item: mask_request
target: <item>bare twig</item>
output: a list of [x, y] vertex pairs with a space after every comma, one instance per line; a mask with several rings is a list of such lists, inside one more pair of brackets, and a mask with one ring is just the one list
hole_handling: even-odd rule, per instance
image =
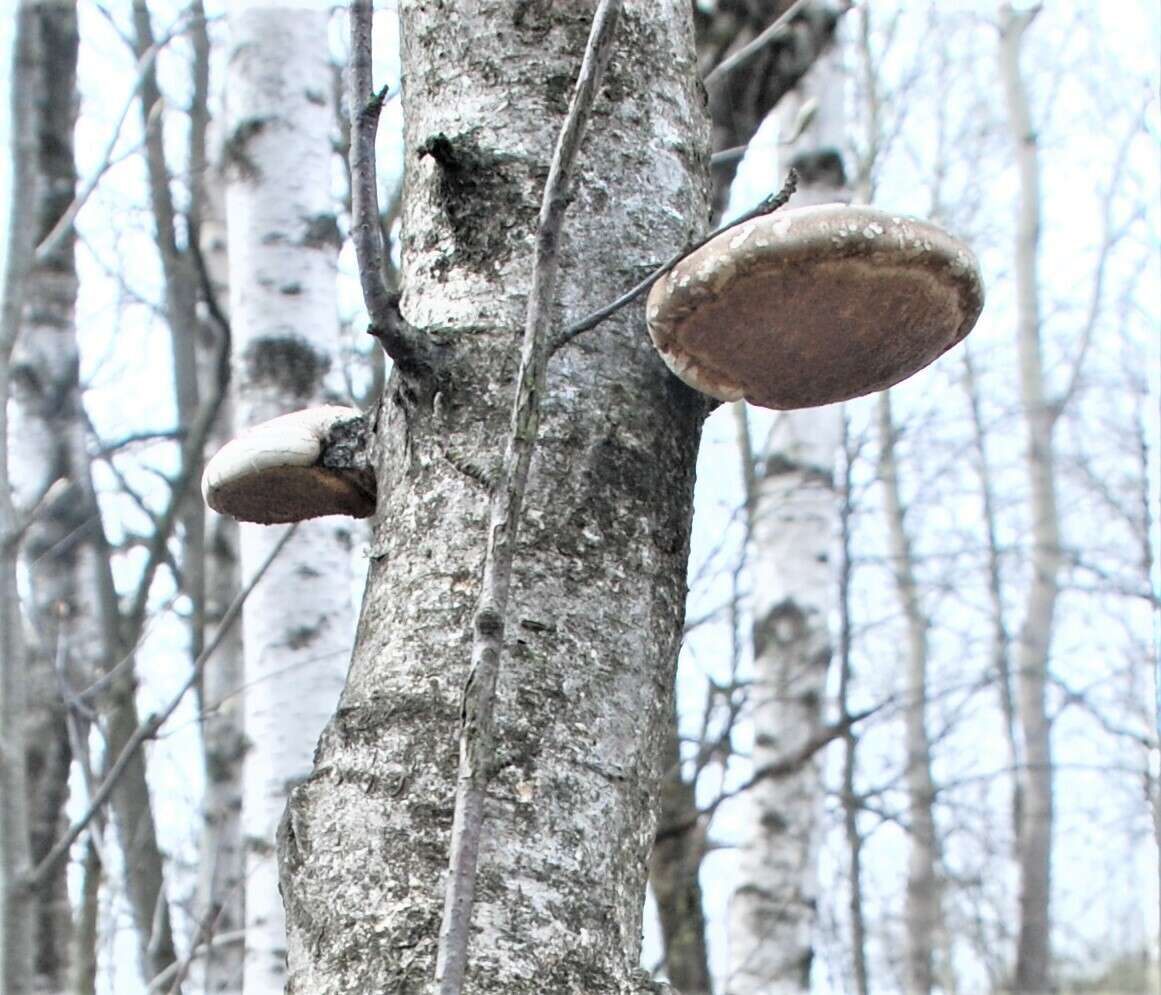
[[198, 682], [207, 663], [222, 641], [241, 611], [242, 606], [297, 528], [296, 524], [289, 528], [261, 565], [252, 579], [239, 593], [224, 614], [214, 635], [194, 662], [189, 676], [164, 708], [150, 717], [135, 730], [114, 762], [100, 785], [91, 793], [89, 806], [22, 882], [27, 889], [34, 889], [40, 886], [67, 855], [72, 845], [100, 810], [116, 786], [122, 774], [137, 751], [147, 740], [151, 739], [171, 716], [191, 687]]
[[[201, 956], [210, 954], [214, 949], [243, 943], [247, 934], [244, 928], [224, 933], [212, 935], [209, 939], [200, 941], [193, 946], [185, 958], [171, 964], [152, 979], [147, 990], [147, 995], [160, 991], [170, 982], [179, 983], [185, 976], [194, 960]], [[175, 990], [172, 984], [167, 990], [171, 991]]]
[[381, 109], [388, 95], [386, 86], [377, 92], [373, 88], [372, 65], [372, 39], [373, 5], [370, 0], [352, 0], [350, 7], [351, 50], [349, 83], [351, 204], [351, 236], [355, 249], [362, 293], [371, 323], [368, 331], [377, 338], [400, 370], [411, 373], [428, 373], [435, 367], [435, 351], [430, 341], [405, 321], [400, 313], [398, 296], [389, 290], [383, 277], [385, 252], [379, 211], [375, 154], [375, 141]]
[[196, 476], [207, 439], [224, 401], [229, 379], [229, 342], [223, 338], [218, 344], [217, 362], [219, 377], [214, 394], [203, 401], [190, 425], [182, 448], [180, 470], [173, 482], [169, 502], [160, 516], [148, 544], [148, 554], [128, 616], [128, 632], [137, 633], [143, 624], [152, 581], [159, 567], [166, 561], [168, 554], [168, 542], [180, 515], [183, 503], [189, 498], [187, 492]]
[[765, 780], [775, 780], [787, 777], [799, 770], [819, 752], [835, 740], [849, 736], [853, 726], [879, 711], [884, 706], [880, 705], [852, 714], [848, 714], [833, 724], [823, 728], [790, 754], [772, 763], [756, 768], [748, 779], [737, 787], [721, 793], [702, 810], [694, 813], [688, 817], [658, 828], [655, 840], [661, 841], [687, 832], [702, 820], [708, 820], [722, 803], [744, 793]]
[[706, 76], [703, 82], [707, 89], [717, 84], [731, 72], [747, 63], [762, 51], [781, 34], [786, 26], [811, 0], [796, 0], [789, 8], [749, 43], [714, 67]]
[[1102, 313], [1104, 283], [1109, 259], [1127, 232], [1144, 214], [1145, 204], [1141, 204], [1121, 225], [1114, 227], [1112, 216], [1114, 197], [1121, 182], [1129, 152], [1135, 139], [1141, 132], [1146, 110], [1152, 98], [1151, 93], [1131, 124], [1119, 147], [1116, 155], [1109, 185], [1102, 202], [1102, 239], [1093, 273], [1093, 280], [1086, 320], [1081, 330], [1079, 347], [1071, 368], [1067, 384], [1052, 404], [1053, 418], [1059, 418], [1075, 396], [1081, 381], [1083, 367]]
[[35, 249], [34, 258], [36, 264], [42, 263], [54, 253], [74, 225], [76, 218], [107, 171], [121, 159], [114, 159], [113, 154], [128, 115], [160, 51], [189, 28], [190, 18], [184, 14], [165, 35], [150, 45], [138, 58], [135, 80], [126, 98], [98, 165], [51, 230]]
[[555, 339], [549, 351], [551, 355], [582, 333], [592, 329], [617, 311], [631, 303], [647, 291], [663, 276], [683, 259], [697, 250], [722, 233], [757, 217], [772, 213], [785, 205], [797, 188], [798, 176], [796, 170], [790, 168], [782, 188], [776, 193], [769, 195], [753, 208], [719, 227], [691, 246], [679, 251], [615, 301], [588, 315], [569, 326]]
[[492, 760], [493, 711], [515, 548], [531, 457], [536, 441], [548, 357], [547, 332], [552, 316], [561, 231], [574, 164], [611, 50], [621, 6], [620, 0], [600, 0], [594, 19], [576, 85], [556, 146], [541, 204], [532, 279], [510, 430], [499, 482], [493, 491], [481, 590], [473, 622], [471, 665], [463, 696], [461, 715], [460, 759], [449, 861], [449, 876], [437, 955], [436, 980], [440, 995], [460, 995], [464, 980], [488, 770]]

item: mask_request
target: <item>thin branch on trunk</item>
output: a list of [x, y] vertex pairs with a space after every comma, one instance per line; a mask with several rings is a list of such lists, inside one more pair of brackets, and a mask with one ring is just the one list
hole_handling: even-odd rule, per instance
[[798, 173], [791, 168], [783, 185], [779, 191], [766, 197], [757, 205], [736, 218], [722, 225], [690, 246], [679, 251], [651, 272], [642, 280], [614, 301], [568, 326], [553, 342], [549, 351], [550, 356], [579, 335], [594, 328], [609, 317], [644, 294], [660, 279], [682, 260], [721, 234], [746, 222], [773, 212], [786, 205], [797, 187]]
[[121, 161], [121, 157], [115, 158], [113, 154], [130, 111], [149, 74], [159, 53], [173, 40], [185, 32], [191, 23], [188, 15], [179, 19], [165, 35], [148, 45], [138, 56], [135, 79], [112, 130], [109, 140], [98, 161], [98, 165], [51, 230], [36, 247], [34, 261], [40, 263], [52, 256], [62, 242], [72, 231], [77, 216], [109, 169]]
[[810, 0], [795, 0], [787, 10], [773, 21], [770, 25], [750, 42], [714, 67], [705, 77], [703, 82], [707, 90], [718, 83], [735, 70], [743, 66], [760, 53], [779, 36], [791, 19], [806, 7]]
[[381, 110], [388, 94], [386, 87], [376, 91], [373, 86], [372, 65], [372, 40], [373, 6], [370, 0], [352, 0], [350, 7], [351, 46], [349, 92], [350, 136], [349, 163], [351, 179], [351, 237], [355, 248], [362, 293], [371, 323], [368, 331], [377, 339], [401, 371], [414, 374], [430, 374], [436, 364], [435, 348], [429, 340], [406, 322], [399, 311], [399, 296], [388, 289], [384, 276], [385, 249], [378, 200], [375, 142]]
[[520, 518], [545, 389], [548, 330], [553, 318], [559, 243], [575, 162], [612, 48], [621, 7], [620, 0], [601, 0], [597, 9], [572, 99], [555, 149], [541, 204], [526, 321], [509, 434], [500, 479], [492, 494], [481, 592], [474, 615], [471, 665], [462, 700], [460, 754], [447, 889], [436, 964], [436, 978], [441, 995], [459, 995], [463, 987], [488, 773], [492, 761], [495, 688], [503, 645], [509, 590]]
[[58, 862], [67, 856], [71, 846], [102, 808], [135, 753], [145, 742], [153, 737], [174, 712], [187, 692], [198, 682], [206, 664], [240, 613], [243, 605], [297, 528], [297, 524], [289, 528], [259, 568], [252, 579], [230, 605], [213, 637], [196, 660], [188, 677], [164, 708], [138, 727], [109, 769], [102, 783], [92, 794], [88, 807], [37, 866], [21, 882], [26, 888], [34, 888], [50, 874]]

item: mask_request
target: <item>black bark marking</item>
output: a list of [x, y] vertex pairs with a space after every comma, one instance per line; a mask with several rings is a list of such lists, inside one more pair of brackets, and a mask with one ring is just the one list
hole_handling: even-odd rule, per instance
[[801, 639], [806, 629], [806, 617], [800, 608], [788, 599], [773, 606], [765, 616], [755, 621], [752, 634], [754, 658], [761, 658], [770, 647], [780, 647], [790, 645]]
[[331, 213], [323, 213], [310, 218], [307, 223], [306, 231], [302, 237], [301, 244], [309, 248], [328, 248], [341, 249], [343, 241], [335, 215]]
[[329, 368], [330, 360], [305, 341], [292, 335], [259, 337], [248, 346], [241, 358], [246, 380], [256, 385], [268, 383], [276, 385], [305, 400], [316, 395], [316, 391]]
[[238, 124], [224, 145], [222, 152], [222, 166], [227, 179], [238, 179], [244, 181], [257, 181], [262, 174], [260, 169], [250, 156], [248, 147], [252, 139], [263, 131], [274, 118], [264, 117], [253, 117]]
[[[521, 240], [519, 236], [532, 230], [537, 212], [535, 203], [526, 196], [526, 183], [518, 182], [512, 160], [484, 149], [469, 135], [460, 136], [454, 141], [441, 133], [427, 140], [416, 150], [419, 157], [430, 157], [441, 167], [434, 194], [450, 225], [454, 243], [454, 253], [440, 261], [444, 270], [465, 265], [476, 272], [489, 271], [508, 257]], [[543, 174], [544, 167], [534, 167], [532, 173]], [[532, 178], [542, 182], [542, 174]]]

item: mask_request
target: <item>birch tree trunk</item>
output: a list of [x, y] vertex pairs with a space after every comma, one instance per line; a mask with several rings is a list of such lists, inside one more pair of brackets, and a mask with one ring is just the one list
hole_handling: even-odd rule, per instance
[[0, 806], [0, 988], [15, 995], [32, 992], [34, 963], [34, 901], [25, 879], [30, 871], [30, 820], [24, 729], [27, 694], [26, 651], [17, 582], [17, 561], [23, 522], [12, 499], [8, 444], [10, 429], [8, 412], [12, 381], [12, 355], [21, 324], [26, 278], [34, 248], [35, 232], [34, 196], [36, 177], [36, 102], [33, 87], [19, 82], [33, 80], [41, 52], [34, 4], [25, 1], [19, 8], [15, 33], [10, 99], [11, 159], [11, 196], [0, 314], [0, 796], [5, 800]]
[[[230, 11], [230, 49], [227, 85], [226, 195], [235, 414], [240, 429], [292, 410], [336, 399], [338, 326], [335, 280], [338, 236], [332, 201], [331, 73], [328, 58], [328, 12], [243, 3]], [[302, 524], [246, 603], [243, 615], [245, 682], [243, 727], [249, 744], [244, 758], [242, 827], [246, 849], [245, 917], [246, 921], [245, 992], [260, 995], [284, 991], [286, 940], [274, 855], [275, 830], [290, 788], [309, 773], [315, 742], [338, 699], [351, 647], [354, 614], [350, 598], [350, 524], [329, 518]], [[240, 527], [241, 578], [245, 584], [282, 536], [283, 528]]]
[[[833, 557], [838, 509], [835, 468], [842, 432], [842, 407], [835, 406], [780, 413], [767, 441], [752, 503], [752, 537], [754, 682], [751, 694], [755, 739], [753, 762], [756, 771], [772, 765], [801, 749], [820, 732], [832, 643], [828, 622], [835, 600], [837, 576]], [[820, 759], [816, 757], [787, 777], [762, 779], [749, 793], [748, 833], [740, 853], [739, 884], [730, 905], [730, 995], [752, 995], [809, 991], [818, 890], [817, 860], [821, 838], [823, 779]], [[795, 165], [802, 175], [794, 206], [849, 200], [840, 154], [845, 132], [843, 71], [839, 51], [825, 51], [777, 107], [782, 132], [790, 139], [780, 163]], [[790, 132], [808, 101], [817, 107], [811, 124], [796, 138]]]
[[[439, 377], [394, 373], [377, 412], [378, 522], [354, 659], [342, 703], [321, 739], [313, 775], [293, 792], [280, 838], [282, 885], [288, 909], [291, 992], [424, 991], [433, 977], [455, 788], [460, 712], [485, 535], [489, 480], [504, 451], [541, 189], [588, 34], [594, 4], [424, 3], [402, 3], [406, 170], [403, 221], [403, 313], [447, 358]], [[496, 708], [495, 761], [488, 793], [466, 991], [516, 994], [644, 992], [651, 987], [638, 970], [642, 900], [682, 616], [695, 449], [705, 404], [666, 373], [647, 341], [639, 303], [559, 351], [551, 362], [516, 558]], [[704, 119], [695, 81], [689, 4], [681, 0], [626, 2], [614, 50], [582, 152], [563, 239], [558, 300], [561, 323], [602, 305], [701, 230], [706, 211]]]
[[[130, 648], [135, 640], [120, 613], [105, 538], [91, 482], [85, 422], [78, 378], [79, 363], [74, 320], [76, 285], [71, 228], [48, 251], [34, 256], [21, 336], [13, 361], [15, 385], [8, 438], [13, 460], [15, 496], [28, 512], [39, 502], [25, 542], [39, 636], [66, 686], [87, 686], [99, 674], [112, 674], [99, 705], [105, 724], [105, 763], [110, 765], [139, 726]], [[33, 5], [45, 38], [39, 60], [24, 78], [33, 86], [38, 73], [44, 73], [38, 122], [45, 177], [43, 188], [33, 199], [37, 212], [34, 234], [43, 239], [74, 198], [75, 174], [71, 164], [76, 46], [75, 11], [67, 4]], [[142, 756], [138, 752], [126, 766], [112, 793], [112, 808], [124, 854], [125, 886], [137, 929], [141, 971], [147, 978], [167, 967], [175, 957], [162, 869]], [[41, 925], [58, 945], [67, 941], [68, 931], [59, 925], [68, 908], [61, 897], [63, 911]], [[52, 878], [47, 887], [63, 888], [63, 880]]]
[[[713, 171], [711, 224], [719, 224], [726, 209], [732, 183], [743, 152], [770, 111], [791, 93], [831, 40], [840, 12], [829, 3], [817, 2], [802, 8], [755, 57], [708, 85], [713, 151], [718, 154]], [[670, 981], [688, 995], [710, 991], [699, 870], [705, 851], [705, 827], [697, 817], [695, 785], [684, 781], [679, 763], [671, 766], [662, 795], [662, 827], [690, 827], [684, 830], [666, 831], [658, 839], [651, 862], [651, 879], [665, 942], [665, 967]], [[694, 4], [699, 71], [705, 78], [790, 11], [788, 0], [759, 0], [753, 3], [720, 2], [707, 11]], [[676, 722], [669, 753], [679, 757]], [[795, 110], [802, 105], [800, 100], [791, 100]], [[755, 495], [746, 497], [752, 509]], [[803, 203], [801, 190], [794, 203]]]
[[[843, 815], [844, 838], [846, 843], [849, 893], [847, 906], [850, 921], [851, 974], [855, 995], [870, 995], [866, 943], [866, 924], [862, 870], [864, 839], [860, 829], [858, 816], [862, 807], [862, 800], [856, 790], [857, 738], [849, 727], [845, 733], [840, 798]], [[850, 714], [851, 691], [854, 675], [852, 663], [853, 633], [852, 592], [855, 571], [852, 556], [852, 522], [855, 512], [852, 469], [856, 448], [852, 443], [849, 422], [844, 411], [842, 430], [843, 473], [840, 488], [839, 528], [841, 553], [838, 582], [839, 637], [838, 654], [838, 713], [845, 718]]]
[[[829, 0], [815, 0], [800, 10], [742, 66], [707, 86], [713, 130], [712, 146], [715, 153], [728, 153], [714, 167], [713, 213], [716, 218], [724, 214], [733, 180], [745, 148], [770, 112], [797, 85], [823, 51], [830, 45], [840, 14], [839, 6]], [[694, 4], [700, 72], [705, 76], [753, 42], [793, 7], [793, 0], [720, 0], [712, 5]]]
[[880, 477], [884, 490], [891, 566], [903, 614], [906, 633], [906, 657], [904, 671], [905, 778], [908, 796], [909, 848], [904, 917], [904, 990], [910, 995], [927, 995], [933, 986], [933, 944], [940, 922], [940, 900], [937, 875], [938, 845], [933, 811], [935, 792], [931, 771], [931, 746], [926, 724], [928, 649], [928, 623], [921, 605], [910, 538], [907, 533], [895, 445], [896, 430], [892, 414], [890, 390], [878, 396], [878, 423], [880, 446]]
[[[218, 632], [223, 616], [240, 589], [238, 524], [207, 510], [205, 553], [205, 639], [219, 639], [218, 647], [206, 664], [200, 691], [206, 787], [202, 805], [204, 824], [201, 841], [196, 909], [203, 920], [205, 939], [245, 929], [245, 864], [241, 820], [243, 804], [242, 775], [246, 744], [243, 716], [245, 674], [242, 626], [232, 625], [223, 635]], [[227, 310], [229, 293], [227, 241], [222, 175], [214, 169], [207, 174], [198, 237], [209, 286], [217, 307]], [[202, 960], [201, 984], [205, 993], [240, 993], [242, 989], [245, 943], [232, 943], [208, 950]], [[226, 398], [207, 447], [212, 450], [226, 442], [233, 433], [233, 404]], [[209, 349], [200, 356], [203, 397], [217, 387], [218, 357]]]
[[[751, 694], [755, 739], [753, 758], [755, 770], [767, 768], [803, 747], [821, 731], [826, 675], [833, 650], [827, 620], [834, 601], [835, 576], [831, 557], [837, 508], [833, 476], [841, 423], [841, 408], [832, 406], [781, 415], [771, 434], [765, 470], [758, 484], [753, 534], [755, 676]], [[817, 859], [821, 836], [822, 770], [816, 757], [785, 777], [760, 779], [748, 792], [748, 832], [740, 854], [739, 883], [729, 911], [730, 969], [727, 990], [731, 995], [809, 991], [818, 888]]]
[[1061, 557], [1059, 521], [1056, 499], [1053, 432], [1058, 408], [1046, 396], [1039, 313], [1038, 252], [1040, 229], [1040, 200], [1038, 146], [1019, 63], [1021, 39], [1039, 8], [1016, 13], [1007, 5], [1001, 8], [1000, 66], [1019, 181], [1017, 228], [1014, 244], [1020, 389], [1027, 436], [1025, 459], [1029, 483], [1032, 542], [1029, 585], [1016, 654], [1018, 712], [1023, 744], [1022, 816], [1018, 837], [1020, 884], [1019, 922], [1014, 987], [1017, 992], [1038, 993], [1050, 991], [1050, 910], [1053, 810], [1051, 731], [1046, 708], [1045, 693]]
[[[51, 848], [62, 831], [72, 756], [61, 684], [86, 685], [97, 673], [92, 647], [102, 645], [94, 620], [95, 606], [83, 596], [79, 574], [92, 567], [93, 548], [84, 540], [86, 510], [77, 499], [75, 440], [80, 399], [77, 381], [78, 360], [74, 328], [74, 312], [77, 289], [73, 238], [67, 237], [46, 258], [32, 258], [25, 277], [25, 306], [12, 362], [12, 401], [7, 439], [12, 494], [18, 513], [29, 521], [21, 554], [32, 593], [28, 607], [32, 637], [26, 649], [27, 695], [24, 722], [31, 862], [36, 865]], [[27, 198], [34, 213], [32, 245], [44, 238], [73, 199], [76, 183], [73, 142], [76, 108], [77, 27], [75, 5], [66, 3], [31, 7], [24, 23], [35, 56], [17, 85], [27, 87], [34, 101], [35, 175], [30, 189], [13, 191], [16, 197]], [[44, 991], [62, 991], [65, 985], [72, 918], [66, 886], [67, 867], [63, 864], [35, 888], [33, 917], [35, 983]], [[34, 510], [58, 479], [64, 483], [35, 515]]]

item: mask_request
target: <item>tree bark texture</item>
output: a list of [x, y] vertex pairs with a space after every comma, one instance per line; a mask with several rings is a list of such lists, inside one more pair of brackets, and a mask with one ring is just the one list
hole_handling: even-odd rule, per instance
[[890, 560], [904, 620], [906, 639], [903, 697], [905, 762], [904, 775], [908, 796], [909, 846], [904, 917], [904, 990], [910, 995], [928, 995], [933, 985], [933, 944], [940, 926], [940, 899], [937, 872], [939, 847], [934, 817], [935, 788], [931, 771], [931, 746], [926, 724], [928, 648], [928, 622], [920, 602], [911, 541], [907, 533], [895, 443], [896, 429], [892, 415], [890, 391], [884, 391], [877, 397], [880, 450], [880, 476], [884, 491]]
[[[55, 481], [66, 482], [31, 520], [21, 552], [31, 588], [30, 633], [26, 656], [27, 700], [23, 716], [31, 861], [38, 864], [59, 837], [65, 817], [72, 754], [60, 681], [84, 685], [96, 675], [89, 646], [101, 644], [94, 625], [94, 607], [78, 587], [78, 573], [92, 567], [93, 547], [85, 541], [87, 510], [75, 487], [77, 451], [80, 400], [74, 314], [77, 287], [73, 238], [69, 236], [46, 258], [31, 263], [26, 274], [20, 332], [11, 360], [11, 403], [8, 441], [12, 494], [20, 516], [29, 516]], [[34, 244], [44, 238], [70, 204], [77, 184], [72, 142], [76, 113], [76, 72], [78, 41], [75, 6], [64, 4], [28, 7], [23, 26], [36, 57], [17, 84], [28, 88], [34, 105], [35, 177], [30, 190], [13, 190], [32, 205]], [[63, 990], [67, 969], [71, 920], [64, 863], [35, 888], [33, 916], [35, 983], [44, 990]]]
[[17, 579], [18, 556], [23, 522], [13, 501], [8, 441], [12, 433], [8, 414], [12, 382], [12, 355], [21, 324], [27, 274], [35, 245], [36, 225], [34, 202], [37, 178], [36, 101], [32, 84], [41, 58], [39, 26], [34, 5], [26, 2], [19, 7], [15, 32], [10, 97], [11, 191], [4, 273], [0, 295], [0, 796], [4, 801], [0, 806], [0, 987], [14, 995], [26, 995], [33, 990], [35, 901], [26, 881], [30, 868], [30, 820], [24, 719], [27, 707], [27, 658]]
[[[835, 406], [782, 414], [772, 431], [756, 497], [752, 537], [754, 680], [751, 695], [755, 740], [752, 759], [756, 770], [779, 761], [821, 732], [826, 678], [832, 651], [828, 622], [835, 586], [832, 552], [836, 510], [833, 473], [841, 425], [841, 408]], [[760, 779], [748, 792], [749, 828], [740, 854], [739, 881], [729, 912], [730, 966], [727, 990], [731, 995], [809, 991], [817, 895], [817, 856], [821, 837], [822, 773], [817, 757], [786, 777]]]
[[[294, 790], [279, 839], [288, 919], [292, 993], [423, 992], [433, 977], [457, 765], [457, 739], [483, 551], [490, 482], [504, 450], [540, 197], [553, 146], [584, 48], [595, 5], [491, 2], [434, 5], [402, 3], [406, 161], [403, 245], [403, 316], [444, 348], [448, 361], [437, 381], [393, 375], [377, 412], [378, 521], [354, 660], [342, 702], [321, 740], [312, 776]], [[646, 341], [640, 304], [562, 349], [551, 361], [517, 553], [496, 709], [496, 760], [487, 797], [467, 987], [472, 993], [624, 993], [650, 990], [638, 967], [643, 889], [681, 624], [695, 449], [705, 404], [668, 374]], [[615, 47], [584, 146], [564, 233], [558, 299], [561, 324], [603, 304], [701, 231], [705, 218], [705, 124], [696, 90], [689, 6], [681, 0], [626, 3]]]
[[[835, 602], [837, 574], [832, 556], [839, 507], [834, 474], [842, 430], [842, 407], [833, 406], [780, 413], [765, 447], [764, 461], [752, 499], [751, 565], [754, 604], [752, 717], [755, 729], [754, 768], [773, 765], [820, 733], [832, 645], [828, 619]], [[820, 759], [814, 759], [786, 778], [762, 780], [750, 790], [749, 831], [741, 850], [739, 884], [730, 905], [729, 995], [809, 992], [818, 896], [818, 856], [822, 835], [823, 776]], [[793, 206], [849, 200], [840, 158], [845, 126], [842, 67], [837, 50], [821, 55], [777, 107], [782, 130], [791, 140], [778, 158], [780, 173], [793, 163], [802, 175]], [[811, 126], [795, 137], [789, 134], [807, 101], [818, 105]]]
[[1021, 399], [1027, 434], [1025, 459], [1030, 491], [1032, 545], [1029, 584], [1016, 655], [1018, 713], [1023, 743], [1022, 817], [1018, 837], [1020, 885], [1019, 925], [1014, 985], [1017, 992], [1038, 993], [1050, 991], [1050, 915], [1053, 808], [1051, 730], [1046, 708], [1045, 692], [1061, 561], [1059, 521], [1056, 498], [1053, 431], [1057, 410], [1047, 397], [1041, 341], [1038, 266], [1040, 223], [1040, 187], [1037, 137], [1019, 64], [1021, 40], [1037, 9], [1017, 13], [1007, 6], [1001, 10], [1000, 65], [1019, 181], [1015, 246], [1017, 337]]
[[[196, 909], [205, 940], [244, 929], [245, 861], [241, 822], [243, 799], [242, 771], [246, 747], [243, 710], [245, 677], [242, 626], [235, 625], [222, 635], [218, 648], [206, 664], [200, 689], [203, 750], [206, 784], [202, 805], [204, 824], [201, 841]], [[240, 589], [238, 524], [207, 510], [205, 552], [205, 640], [216, 639], [221, 620]], [[228, 256], [221, 173], [216, 170], [208, 174], [203, 189], [198, 239], [210, 290], [222, 311], [228, 308]], [[209, 947], [200, 961], [203, 992], [221, 995], [242, 991], [244, 943], [230, 943]], [[211, 450], [225, 443], [233, 433], [233, 405], [226, 399], [209, 440]], [[218, 364], [212, 348], [199, 355], [204, 397], [217, 387]]]
[[[341, 399], [336, 281], [338, 234], [331, 199], [333, 110], [327, 11], [242, 4], [229, 12], [230, 42], [227, 85], [226, 194], [235, 417], [240, 429], [293, 410]], [[351, 524], [345, 519], [329, 518], [303, 523], [245, 604], [243, 618], [245, 671], [242, 833], [247, 850], [245, 906], [246, 932], [245, 991], [259, 995], [284, 991], [286, 951], [285, 928], [274, 857], [275, 831], [290, 788], [309, 773], [316, 739], [335, 707], [349, 658], [353, 626], [350, 581]], [[284, 533], [284, 528], [243, 525], [240, 530], [241, 580], [246, 583]]]

